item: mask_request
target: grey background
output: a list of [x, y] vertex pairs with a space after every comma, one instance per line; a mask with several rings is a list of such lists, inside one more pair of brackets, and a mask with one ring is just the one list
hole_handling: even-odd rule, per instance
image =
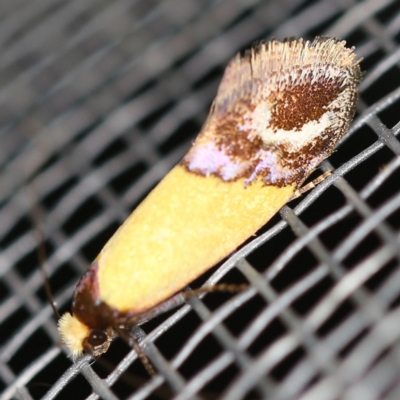
[[[399, 180], [400, 146], [396, 136], [399, 131], [400, 59], [400, 2], [386, 0], [354, 1], [346, 0], [298, 1], [190, 0], [70, 0], [16, 0], [0, 3], [0, 198], [0, 391], [2, 399], [164, 398], [285, 399], [400, 399], [400, 327], [399, 216], [400, 199]], [[247, 48], [254, 40], [292, 36], [309, 38], [323, 34], [345, 39], [364, 60], [361, 68], [366, 71], [354, 124], [336, 152], [317, 171], [332, 169], [335, 173], [307, 195], [288, 204], [263, 230], [229, 259], [192, 284], [193, 289], [207, 282], [250, 282], [251, 289], [238, 295], [210, 294], [135, 330], [159, 375], [149, 377], [133, 352], [118, 338], [96, 364], [86, 356], [74, 365], [59, 344], [55, 318], [45, 296], [37, 250], [43, 237], [45, 244], [45, 265], [60, 311], [68, 310], [75, 283], [110, 235], [149, 191], [182, 156], [201, 127], [227, 61], [238, 51]]]

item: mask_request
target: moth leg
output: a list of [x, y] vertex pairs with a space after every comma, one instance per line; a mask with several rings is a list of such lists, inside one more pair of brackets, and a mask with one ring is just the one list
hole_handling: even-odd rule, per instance
[[293, 195], [290, 199], [290, 201], [295, 199], [299, 197], [306, 192], [312, 189], [322, 182], [323, 181], [329, 176], [333, 173], [332, 169], [327, 171], [315, 179], [304, 186], [296, 190]]
[[242, 291], [248, 288], [248, 284], [215, 284], [217, 285], [205, 286], [197, 289], [179, 292], [163, 302], [143, 313], [136, 315], [129, 319], [126, 327], [133, 327], [137, 325], [140, 325], [153, 318], [184, 304], [186, 300], [204, 293], [215, 292], [228, 292], [233, 293]]
[[[149, 310], [141, 314], [135, 316], [130, 319], [127, 324], [127, 327], [131, 327], [142, 324], [149, 320], [185, 303], [186, 300], [204, 293], [215, 292], [228, 292], [233, 293], [242, 291], [248, 288], [249, 284], [216, 284], [218, 285], [206, 286], [193, 290], [189, 290], [184, 292], [180, 292], [163, 302]], [[113, 328], [119, 336], [129, 344], [137, 353], [145, 368], [151, 376], [155, 375], [155, 371], [148, 358], [145, 354], [134, 336], [125, 329], [117, 326], [113, 327]]]
[[149, 359], [146, 355], [136, 339], [133, 334], [129, 333], [127, 330], [117, 327], [113, 327], [113, 328], [118, 334], [129, 346], [135, 350], [139, 358], [149, 375], [152, 376], [156, 375], [156, 372]]
[[210, 286], [206, 286], [196, 289], [187, 291], [182, 293], [183, 298], [186, 300], [204, 293], [217, 292], [224, 292], [233, 293], [240, 292], [247, 289], [250, 286], [247, 284], [218, 284]]

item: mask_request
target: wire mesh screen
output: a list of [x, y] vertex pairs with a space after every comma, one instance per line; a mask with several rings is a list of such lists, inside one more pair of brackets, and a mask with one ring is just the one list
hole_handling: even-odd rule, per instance
[[[400, 2], [385, 0], [246, 1], [234, 0], [71, 0], [16, 0], [0, 3], [0, 163], [0, 228], [2, 243], [0, 269], [0, 389], [3, 399], [114, 399], [118, 398], [235, 399], [400, 399], [400, 273], [399, 266], [400, 186], [400, 145], [396, 137], [400, 129]], [[249, 46], [253, 40], [294, 36], [309, 38], [323, 34], [347, 40], [348, 46], [355, 46], [366, 74], [362, 82], [355, 121], [336, 152], [318, 170], [333, 170], [333, 174], [307, 195], [288, 204], [257, 234], [235, 253], [192, 284], [192, 288], [217, 282], [250, 283], [250, 289], [234, 295], [217, 293], [191, 299], [188, 304], [138, 327], [133, 332], [158, 373], [150, 378], [133, 350], [117, 338], [107, 353], [94, 362], [88, 355], [73, 363], [60, 343], [55, 318], [45, 294], [39, 259], [43, 260], [60, 311], [70, 310], [72, 294], [77, 281], [109, 237], [154, 186], [184, 154], [205, 119], [226, 63], [236, 52]]]

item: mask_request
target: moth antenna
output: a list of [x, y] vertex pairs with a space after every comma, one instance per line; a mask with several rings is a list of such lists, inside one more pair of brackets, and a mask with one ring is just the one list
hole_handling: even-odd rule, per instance
[[37, 242], [37, 253], [40, 271], [44, 281], [46, 295], [58, 321], [61, 317], [59, 312], [52, 292], [50, 283], [45, 269], [46, 259], [46, 254], [45, 237], [41, 222], [43, 219], [43, 209], [38, 201], [33, 201], [33, 205], [30, 212], [33, 225], [33, 230], [36, 242]]

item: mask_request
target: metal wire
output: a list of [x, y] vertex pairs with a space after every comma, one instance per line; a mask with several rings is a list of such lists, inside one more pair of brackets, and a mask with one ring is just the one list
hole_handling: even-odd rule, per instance
[[[394, 0], [345, 1], [325, 0], [246, 1], [242, 0], [71, 0], [18, 0], [0, 3], [0, 235], [1, 239], [0, 290], [0, 399], [115, 399], [119, 398], [232, 399], [398, 399], [400, 391], [400, 273], [399, 266], [400, 185], [399, 101], [400, 93], [400, 3]], [[367, 72], [361, 84], [357, 118], [336, 152], [320, 168], [334, 172], [308, 195], [289, 204], [251, 241], [191, 286], [220, 282], [250, 282], [250, 289], [236, 295], [211, 294], [190, 300], [186, 306], [133, 330], [158, 373], [149, 378], [137, 358], [137, 354], [118, 339], [96, 363], [87, 355], [73, 364], [60, 344], [55, 319], [46, 298], [37, 253], [42, 234], [46, 250], [46, 266], [59, 308], [67, 310], [77, 280], [117, 226], [182, 156], [201, 127], [228, 59], [257, 39], [294, 36], [310, 38], [323, 34], [345, 39], [364, 60], [362, 66]]]

